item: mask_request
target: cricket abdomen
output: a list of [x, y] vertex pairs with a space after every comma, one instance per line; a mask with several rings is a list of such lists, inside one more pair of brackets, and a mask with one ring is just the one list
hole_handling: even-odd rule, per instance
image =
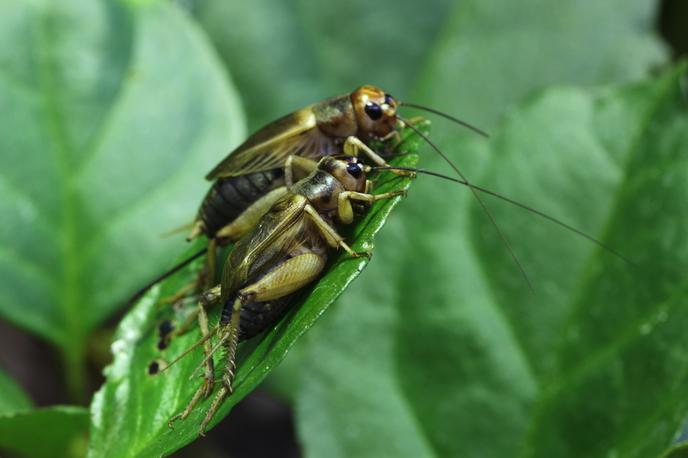
[[[252, 338], [276, 324], [284, 316], [295, 299], [295, 293], [288, 296], [271, 301], [261, 302], [250, 302], [242, 306], [240, 314], [239, 331], [239, 341], [243, 341]], [[221, 322], [226, 324], [230, 322], [232, 306], [236, 297], [232, 297], [225, 305], [222, 313]]]
[[200, 207], [197, 219], [202, 222], [205, 235], [212, 239], [218, 230], [231, 223], [249, 207], [260, 198], [269, 192], [284, 184], [284, 174], [282, 169], [275, 169], [262, 172], [258, 172], [234, 177], [218, 178], [206, 195]]

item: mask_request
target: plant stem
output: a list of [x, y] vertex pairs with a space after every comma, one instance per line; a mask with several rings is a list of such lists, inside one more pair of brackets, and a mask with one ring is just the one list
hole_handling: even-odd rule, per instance
[[86, 400], [86, 369], [84, 359], [84, 346], [81, 339], [71, 342], [67, 347], [63, 347], [62, 352], [62, 358], [66, 389], [70, 401], [79, 404], [84, 404]]

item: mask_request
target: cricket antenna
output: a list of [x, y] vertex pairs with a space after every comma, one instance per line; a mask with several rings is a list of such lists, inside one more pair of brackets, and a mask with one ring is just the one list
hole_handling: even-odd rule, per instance
[[530, 206], [483, 187], [469, 183], [467, 181], [459, 179], [428, 170], [408, 167], [383, 166], [381, 167], [374, 167], [373, 170], [395, 170], [408, 171], [432, 176], [457, 183], [474, 189], [478, 191], [494, 197], [521, 208], [533, 214], [549, 221], [595, 244], [628, 264], [636, 267], [636, 263], [621, 254], [613, 248], [590, 235], [585, 232]]
[[474, 187], [473, 187], [465, 176], [451, 160], [424, 134], [405, 119], [398, 116], [399, 120], [418, 135], [442, 157], [467, 185], [501, 238], [502, 242], [507, 249], [510, 255], [527, 284], [530, 290], [534, 292], [533, 286], [526, 272], [518, 258], [515, 254], [511, 245], [506, 236], [500, 228], [492, 214], [487, 207]]
[[203, 248], [177, 264], [168, 270], [149, 282], [134, 293], [127, 302], [128, 306], [135, 302], [153, 286], [174, 274], [207, 252], [207, 248]]
[[451, 121], [476, 133], [486, 138], [489, 138], [489, 134], [478, 127], [474, 126], [467, 122], [455, 117], [432, 108], [412, 103], [404, 102], [399, 102], [401, 106], [405, 106], [421, 110], [432, 113], [439, 116]]

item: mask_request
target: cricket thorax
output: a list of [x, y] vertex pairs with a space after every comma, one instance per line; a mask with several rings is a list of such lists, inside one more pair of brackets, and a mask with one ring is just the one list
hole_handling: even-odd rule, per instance
[[314, 104], [312, 109], [315, 116], [318, 129], [326, 135], [330, 137], [343, 138], [356, 135], [358, 128], [356, 119], [350, 98], [348, 94], [331, 98], [321, 102]]
[[338, 196], [344, 189], [341, 183], [331, 174], [322, 170], [318, 170], [311, 175], [308, 179], [296, 184], [294, 192], [302, 195], [306, 197], [312, 206], [321, 211], [326, 211], [336, 209]]

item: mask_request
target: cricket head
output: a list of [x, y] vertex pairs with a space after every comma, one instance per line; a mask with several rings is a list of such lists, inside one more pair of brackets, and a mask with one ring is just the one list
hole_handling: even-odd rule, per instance
[[324, 156], [321, 160], [318, 165], [319, 170], [326, 172], [334, 177], [345, 191], [365, 192], [367, 172], [370, 172], [370, 167], [360, 162], [357, 157], [349, 156], [340, 156], [336, 157], [330, 156]]
[[359, 136], [363, 136], [383, 138], [395, 130], [397, 125], [397, 112], [398, 102], [390, 95], [381, 89], [373, 86], [366, 85], [358, 88], [351, 93], [351, 100], [353, 105], [359, 132]]

